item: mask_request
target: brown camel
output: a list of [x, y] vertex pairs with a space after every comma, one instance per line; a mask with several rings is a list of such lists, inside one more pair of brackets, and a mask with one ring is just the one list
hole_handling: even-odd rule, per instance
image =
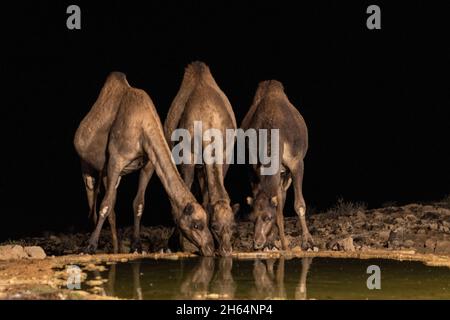
[[[190, 137], [194, 137], [194, 122], [201, 122], [203, 132], [212, 129], [219, 130], [224, 138], [228, 129], [236, 130], [236, 120], [230, 102], [215, 81], [207, 65], [201, 62], [194, 62], [187, 66], [180, 89], [169, 110], [164, 126], [166, 138], [169, 145], [173, 145], [171, 138], [173, 131], [180, 128], [188, 130]], [[230, 255], [232, 251], [231, 239], [235, 225], [233, 211], [237, 211], [237, 205], [232, 209], [230, 205], [230, 199], [224, 185], [224, 180], [229, 166], [224, 162], [215, 161], [211, 163], [194, 164], [195, 147], [193, 141], [190, 158], [192, 160], [190, 164], [184, 163], [180, 165], [181, 174], [188, 187], [191, 188], [195, 177], [197, 175], [203, 197], [203, 206], [209, 212], [211, 220], [211, 230], [219, 246], [219, 254], [223, 256]], [[233, 148], [226, 148], [226, 143], [223, 143], [223, 155], [229, 156], [225, 151]], [[203, 150], [207, 147], [207, 143], [202, 139]]]
[[[102, 178], [107, 154], [107, 146], [109, 134], [112, 124], [115, 119], [120, 103], [123, 94], [129, 85], [124, 74], [117, 72], [112, 72], [108, 77], [95, 103], [89, 112], [84, 118], [80, 124], [75, 134], [74, 143], [75, 148], [81, 159], [81, 165], [83, 180], [85, 185], [89, 207], [89, 213], [96, 225], [97, 222], [96, 201], [102, 180], [106, 188], [106, 180]], [[118, 242], [115, 221], [115, 215], [114, 210], [108, 217], [111, 229], [114, 253], [118, 253]]]
[[303, 160], [306, 154], [308, 146], [308, 136], [307, 127], [303, 118], [296, 108], [291, 104], [286, 95], [282, 84], [275, 80], [261, 82], [258, 87], [252, 105], [244, 119], [241, 127], [245, 130], [252, 128], [256, 130], [267, 129], [269, 133], [271, 129], [279, 129], [279, 159], [280, 169], [274, 175], [262, 175], [260, 171], [261, 165], [257, 164], [253, 165], [254, 178], [252, 182], [252, 189], [253, 197], [248, 197], [246, 202], [253, 207], [252, 215], [255, 219], [254, 245], [255, 249], [261, 249], [266, 245], [267, 237], [271, 234], [275, 219], [277, 224], [283, 250], [289, 248], [285, 237], [283, 211], [287, 190], [293, 182], [295, 197], [294, 207], [300, 221], [302, 232], [302, 247], [306, 248], [314, 243], [308, 230], [305, 217], [306, 207], [302, 192], [302, 184], [304, 169]]
[[[106, 176], [106, 193], [100, 207], [100, 215], [96, 228], [89, 241], [88, 252], [95, 252], [100, 232], [105, 219], [114, 214], [113, 210], [116, 198], [116, 191], [120, 181], [120, 177], [134, 171], [141, 169], [138, 192], [133, 204], [135, 213], [135, 239], [139, 239], [139, 225], [144, 206], [145, 189], [154, 170], [160, 179], [168, 195], [173, 208], [174, 220], [184, 236], [197, 246], [203, 255], [213, 255], [214, 251], [213, 239], [207, 225], [207, 215], [186, 186], [178, 173], [171, 157], [171, 153], [165, 140], [161, 123], [151, 99], [143, 90], [129, 87], [123, 75], [120, 99], [114, 91], [114, 87], [109, 90], [107, 85], [103, 88], [98, 101], [93, 108], [103, 109], [113, 102], [108, 102], [108, 98], [112, 98], [115, 102], [119, 101], [118, 106], [114, 106], [115, 112], [114, 116], [107, 110], [103, 112], [105, 116], [113, 118], [106, 144], [107, 148], [102, 155], [95, 153], [94, 147], [88, 155], [83, 154], [82, 159], [91, 160], [90, 165], [100, 171], [104, 171]], [[80, 154], [79, 146], [86, 142], [77, 134], [75, 140], [75, 145]], [[102, 124], [101, 111], [93, 112], [97, 116], [98, 122]], [[103, 158], [103, 168], [98, 158]], [[101, 150], [102, 144], [97, 144], [97, 148]]]

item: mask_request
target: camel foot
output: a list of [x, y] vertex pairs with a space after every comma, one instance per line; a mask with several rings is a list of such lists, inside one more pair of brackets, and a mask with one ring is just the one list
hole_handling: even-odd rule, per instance
[[302, 235], [302, 242], [301, 246], [302, 250], [306, 250], [305, 251], [309, 249], [313, 249], [314, 245], [314, 242], [312, 237], [309, 232], [307, 232]]
[[142, 253], [142, 245], [140, 240], [133, 240], [132, 245], [131, 243], [130, 253]]
[[94, 254], [96, 253], [97, 245], [91, 244], [90, 244], [84, 248], [83, 252], [87, 254]]

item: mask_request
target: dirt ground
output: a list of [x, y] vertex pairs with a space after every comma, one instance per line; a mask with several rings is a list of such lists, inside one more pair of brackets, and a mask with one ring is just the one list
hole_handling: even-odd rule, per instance
[[[285, 227], [290, 246], [289, 251], [280, 251], [278, 237], [274, 234], [274, 242], [263, 252], [253, 252], [252, 245], [253, 222], [249, 221], [238, 221], [238, 237], [236, 237], [233, 256], [238, 259], [245, 259], [277, 257], [282, 255], [289, 258], [310, 256], [317, 257], [360, 258], [380, 258], [421, 261], [429, 265], [450, 267], [450, 210], [448, 202], [423, 205], [413, 204], [399, 207], [391, 206], [378, 209], [364, 210], [363, 206], [341, 202], [327, 212], [308, 216], [308, 224], [316, 246], [308, 251], [300, 251], [301, 234], [296, 218], [286, 218]], [[170, 245], [173, 229], [161, 227], [143, 227], [142, 232], [143, 247], [147, 254], [107, 254], [111, 248], [108, 229], [103, 231], [99, 244], [99, 255], [87, 255], [79, 254], [87, 241], [89, 234], [48, 234], [44, 236], [10, 241], [4, 244], [15, 244], [33, 246], [42, 246], [48, 257], [41, 260], [26, 259], [5, 261], [0, 261], [0, 299], [113, 299], [85, 291], [66, 289], [67, 278], [66, 265], [78, 264], [83, 271], [102, 268], [101, 263], [143, 258], [166, 259], [177, 259], [194, 255], [187, 253], [171, 253]], [[129, 252], [131, 228], [120, 229], [121, 247], [122, 252]]]

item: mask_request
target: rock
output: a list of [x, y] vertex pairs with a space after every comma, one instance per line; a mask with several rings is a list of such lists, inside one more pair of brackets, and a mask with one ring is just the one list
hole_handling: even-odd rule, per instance
[[430, 250], [434, 251], [436, 246], [436, 240], [431, 239], [427, 239], [424, 244], [424, 247]]
[[53, 241], [57, 244], [60, 244], [61, 242], [60, 238], [58, 238], [58, 237], [54, 235], [50, 235], [49, 239]]
[[37, 246], [30, 246], [24, 248], [25, 253], [28, 255], [28, 258], [33, 259], [44, 259], [46, 258], [46, 254], [44, 250], [41, 247]]
[[380, 212], [377, 211], [373, 213], [373, 216], [374, 220], [379, 220], [377, 221], [383, 220], [384, 216], [384, 214]]
[[388, 243], [388, 248], [396, 248], [402, 245], [404, 234], [404, 228], [403, 230], [402, 226], [391, 231], [389, 236]]
[[315, 252], [319, 252], [319, 248], [317, 247], [313, 247], [313, 251]]
[[408, 221], [413, 222], [417, 221], [418, 218], [413, 214], [409, 214], [404, 217], [408, 220]]
[[422, 228], [423, 229], [419, 229], [417, 232], [417, 234], [426, 234], [426, 230]]
[[366, 214], [363, 212], [359, 210], [358, 210], [356, 214], [356, 217], [361, 220], [365, 221], [366, 219]]
[[440, 217], [438, 213], [434, 212], [426, 212], [422, 215], [422, 219], [429, 220], [438, 220]]
[[402, 224], [406, 221], [402, 218], [398, 217], [399, 218], [395, 218], [394, 221], [396, 224]]
[[382, 242], [387, 242], [389, 240], [390, 234], [392, 232], [388, 231], [380, 231], [378, 234], [379, 237]]
[[337, 242], [340, 249], [346, 251], [355, 251], [355, 248], [353, 243], [353, 239], [352, 237], [348, 237], [343, 239]]
[[0, 246], [0, 260], [11, 260], [18, 259], [27, 258], [28, 256], [25, 252], [22, 246], [18, 245], [3, 245], [5, 246]]
[[89, 286], [94, 286], [92, 287], [100, 286], [105, 282], [101, 280], [88, 280], [90, 281], [86, 281], [86, 284]]
[[388, 241], [390, 242], [399, 241], [403, 241], [404, 231], [405, 230], [401, 227], [391, 231], [389, 237]]
[[438, 223], [434, 222], [433, 222], [429, 224], [429, 229], [434, 231], [438, 230]]
[[446, 254], [450, 253], [450, 241], [446, 240], [438, 240], [436, 243], [435, 249], [435, 253], [440, 254]]
[[410, 240], [406, 240], [403, 245], [406, 247], [414, 247], [414, 241]]
[[436, 209], [436, 207], [432, 205], [424, 205], [423, 207], [422, 205], [422, 209], [425, 213], [425, 211], [435, 211]]

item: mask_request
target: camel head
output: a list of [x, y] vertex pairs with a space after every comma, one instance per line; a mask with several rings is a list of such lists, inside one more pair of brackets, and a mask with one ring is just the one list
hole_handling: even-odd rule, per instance
[[235, 222], [234, 215], [238, 208], [235, 204], [232, 209], [230, 206], [229, 201], [217, 201], [212, 207], [213, 211], [211, 217], [211, 229], [212, 233], [216, 240], [219, 245], [219, 256], [227, 256], [231, 255], [232, 251], [232, 246], [231, 241], [235, 228]]
[[208, 227], [208, 222], [207, 215], [203, 208], [197, 202], [192, 202], [187, 204], [182, 212], [178, 222], [179, 226], [184, 236], [190, 240], [200, 251], [203, 256], [214, 256], [214, 244], [213, 239]]
[[266, 245], [267, 239], [272, 230], [273, 225], [275, 224], [277, 208], [278, 204], [277, 196], [267, 196], [265, 193], [261, 192], [256, 194], [255, 198], [247, 197], [247, 202], [252, 208], [251, 218], [254, 220], [254, 248], [257, 250], [262, 249]]

